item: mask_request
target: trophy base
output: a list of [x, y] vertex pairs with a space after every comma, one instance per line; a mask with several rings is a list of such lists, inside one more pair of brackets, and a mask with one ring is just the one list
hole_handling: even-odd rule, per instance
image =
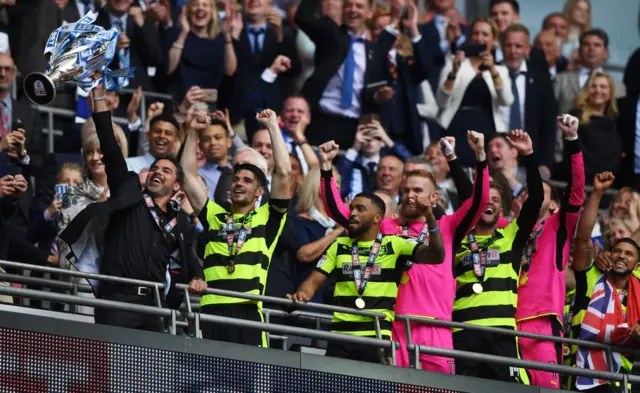
[[25, 93], [31, 102], [38, 105], [46, 105], [52, 102], [56, 96], [56, 88], [54, 83], [46, 74], [35, 72], [30, 74], [25, 78], [23, 86]]

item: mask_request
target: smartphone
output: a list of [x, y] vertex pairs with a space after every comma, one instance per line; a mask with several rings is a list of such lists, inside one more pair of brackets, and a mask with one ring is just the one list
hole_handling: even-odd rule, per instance
[[376, 114], [363, 114], [359, 119], [359, 125], [367, 125], [372, 123], [375, 121], [380, 121], [380, 116]]
[[211, 113], [215, 112], [217, 109], [217, 105], [218, 93], [217, 89], [202, 89], [204, 93], [204, 100], [208, 105], [207, 112]]
[[17, 120], [13, 122], [12, 128], [12, 132], [15, 131], [19, 129], [24, 129], [24, 126], [20, 119], [17, 119]]
[[389, 86], [389, 82], [386, 80], [383, 80], [375, 82], [366, 85], [365, 87], [365, 91], [366, 95], [371, 96], [376, 92], [379, 88]]
[[464, 44], [461, 48], [467, 58], [470, 57], [476, 57], [480, 55], [480, 53], [484, 52], [487, 50], [487, 46], [483, 44], [477, 44], [467, 43], [469, 44]]
[[67, 193], [68, 193], [68, 188], [69, 188], [68, 184], [64, 183], [60, 184], [56, 184], [55, 187], [55, 191], [57, 200], [62, 200], [63, 195]]

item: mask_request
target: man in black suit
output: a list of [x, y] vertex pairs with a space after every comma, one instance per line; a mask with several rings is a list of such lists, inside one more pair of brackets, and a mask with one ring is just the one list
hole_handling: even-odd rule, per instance
[[640, 189], [640, 89], [640, 47], [632, 54], [627, 63], [623, 76], [623, 82], [626, 87], [626, 96], [618, 100], [619, 115], [617, 128], [622, 140], [623, 152], [623, 160], [619, 177], [616, 173], [616, 182], [619, 186], [632, 186], [636, 189]]
[[461, 18], [455, 8], [455, 0], [432, 0], [432, 7], [436, 12], [432, 21], [421, 25], [419, 28], [425, 42], [428, 47], [428, 53], [433, 56], [434, 68], [428, 79], [433, 91], [437, 91], [441, 72], [447, 56], [465, 43], [469, 32], [469, 28], [467, 24], [462, 23]]
[[315, 17], [320, 4], [320, 0], [302, 0], [295, 16], [295, 22], [310, 38], [316, 45], [315, 57], [316, 61], [314, 72], [304, 84], [301, 93], [311, 105], [312, 121], [307, 131], [307, 138], [313, 146], [334, 139], [340, 146], [349, 146], [353, 143], [360, 115], [372, 111], [373, 92], [365, 88], [369, 84], [375, 82], [372, 78], [371, 66], [381, 61], [366, 38], [366, 22], [372, 6], [369, 0], [345, 0], [343, 12], [343, 25], [339, 26], [327, 16]]
[[[222, 94], [221, 105], [229, 107], [232, 124], [237, 124], [243, 120], [248, 140], [250, 140], [259, 126], [254, 114], [264, 108], [271, 108], [278, 113], [282, 106], [283, 97], [282, 90], [282, 76], [296, 76], [300, 71], [300, 65], [292, 37], [284, 32], [282, 25], [282, 18], [275, 9], [271, 7], [268, 0], [244, 0], [243, 5], [245, 20], [245, 25], [238, 35], [234, 37], [234, 44], [237, 61], [237, 69], [234, 76], [226, 77], [220, 90]], [[290, 69], [281, 75], [274, 74], [269, 68], [279, 55], [283, 55], [290, 59]], [[263, 79], [271, 85], [269, 89], [261, 89]]]
[[537, 156], [538, 162], [545, 174], [549, 177], [553, 161], [553, 148], [555, 143], [556, 117], [557, 110], [552, 85], [547, 73], [531, 66], [531, 61], [526, 59], [531, 50], [530, 41], [530, 33], [524, 25], [518, 24], [508, 26], [504, 33], [502, 45], [504, 53], [504, 63], [508, 69], [511, 77], [514, 102], [511, 106], [501, 106], [501, 111], [505, 124], [509, 124], [508, 129], [525, 129], [531, 137], [535, 151], [540, 152]]
[[566, 71], [568, 64], [567, 59], [561, 55], [557, 40], [553, 30], [547, 29], [539, 33], [534, 40], [534, 47], [544, 52], [551, 80], [553, 81], [558, 74]]
[[153, 85], [147, 71], [148, 67], [160, 67], [163, 62], [163, 55], [155, 24], [150, 20], [145, 18], [141, 8], [137, 5], [132, 6], [133, 0], [108, 0], [107, 5], [100, 11], [95, 24], [107, 29], [114, 28], [121, 32], [118, 41], [116, 54], [110, 68], [117, 69], [121, 67], [118, 57], [126, 49], [130, 49], [130, 67], [136, 67], [134, 78], [128, 80], [127, 88], [135, 88], [140, 86], [146, 91], [153, 91]]
[[42, 158], [46, 149], [42, 131], [43, 123], [40, 114], [28, 104], [13, 99], [10, 94], [12, 86], [16, 79], [17, 69], [11, 56], [6, 54], [0, 54], [0, 138], [14, 129], [18, 122], [22, 122], [22, 127], [25, 131], [26, 143], [25, 148], [32, 161], [30, 165], [36, 173], [40, 168], [42, 163]]

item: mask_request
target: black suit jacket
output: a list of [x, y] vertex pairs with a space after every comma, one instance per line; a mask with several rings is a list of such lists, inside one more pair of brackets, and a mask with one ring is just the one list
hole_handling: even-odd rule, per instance
[[[153, 21], [147, 18], [142, 27], [137, 26], [134, 22], [131, 16], [127, 16], [126, 23], [126, 33], [131, 42], [130, 45], [130, 67], [136, 67], [134, 78], [130, 79], [127, 87], [133, 89], [142, 86], [143, 90], [150, 91], [155, 90], [152, 82], [147, 73], [147, 67], [161, 67], [163, 63], [163, 54], [156, 28]], [[99, 12], [96, 22], [94, 23], [107, 29], [112, 28], [110, 16], [105, 8]], [[114, 60], [109, 67], [114, 70], [119, 68], [118, 56], [116, 51]]]
[[46, 144], [47, 142], [44, 136], [43, 129], [45, 124], [41, 114], [27, 102], [12, 100], [12, 120], [14, 123], [19, 120], [22, 122], [25, 130], [26, 144], [25, 148], [31, 159], [30, 166], [33, 175], [38, 174], [42, 167], [43, 158], [46, 153], [47, 148]]
[[[272, 25], [267, 25], [259, 59], [254, 58], [246, 20], [245, 26], [238, 40], [234, 41], [234, 46], [237, 59], [237, 69], [234, 76], [224, 76], [220, 90], [222, 96], [220, 106], [229, 108], [232, 123], [235, 124], [246, 118], [254, 121], [255, 111], [260, 109], [269, 108], [279, 112], [283, 102], [281, 79], [284, 75], [294, 76], [299, 74], [301, 67], [291, 35], [285, 35], [283, 41], [278, 43], [276, 33]], [[261, 75], [265, 69], [269, 68], [278, 55], [283, 55], [291, 59], [292, 65], [291, 69], [286, 73], [279, 76], [269, 89], [261, 89]]]
[[552, 168], [554, 161], [554, 153], [556, 129], [557, 104], [555, 98], [552, 84], [547, 70], [541, 71], [533, 67], [527, 62], [528, 70], [526, 77], [525, 98], [525, 128], [531, 137], [538, 164]]
[[[320, 0], [303, 0], [299, 6], [295, 16], [295, 23], [306, 33], [316, 46], [315, 55], [315, 68], [313, 73], [307, 80], [302, 88], [301, 94], [306, 98], [313, 110], [317, 110], [322, 95], [329, 82], [336, 74], [346, 59], [350, 46], [350, 36], [345, 26], [339, 26], [327, 16], [316, 17], [315, 13], [320, 4]], [[381, 64], [380, 51], [374, 51], [374, 46], [366, 40], [365, 42], [367, 65], [366, 64], [364, 85], [374, 82], [375, 72], [372, 72], [372, 64]], [[361, 90], [361, 113], [367, 113], [373, 111], [373, 94], [367, 94], [366, 87]]]

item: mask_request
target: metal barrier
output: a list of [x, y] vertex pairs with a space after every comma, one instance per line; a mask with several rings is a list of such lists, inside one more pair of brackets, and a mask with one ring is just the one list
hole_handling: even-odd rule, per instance
[[[188, 326], [196, 337], [201, 337], [200, 324], [204, 322], [261, 330], [271, 333], [278, 333], [318, 339], [340, 341], [354, 344], [367, 345], [391, 350], [393, 364], [398, 343], [380, 338], [359, 337], [311, 329], [275, 324], [268, 322], [258, 322], [199, 313], [191, 311], [191, 299], [187, 285], [177, 283], [176, 287], [184, 292], [186, 312], [162, 308], [160, 301], [154, 306], [148, 306], [26, 289], [7, 287], [0, 287], [0, 294], [23, 297], [96, 307], [108, 308], [157, 316], [170, 319], [169, 333], [176, 334], [178, 326]], [[538, 370], [591, 377], [622, 382], [626, 390], [628, 383], [640, 383], [640, 377], [600, 371], [589, 370], [573, 367], [536, 362], [491, 355], [419, 345], [412, 342], [410, 322], [415, 322], [451, 328], [461, 328], [574, 345], [605, 350], [609, 353], [618, 352], [640, 354], [640, 351], [599, 343], [541, 335], [505, 329], [479, 326], [456, 322], [402, 315], [396, 315], [397, 319], [405, 321], [407, 332], [407, 351], [413, 354], [412, 367], [420, 368], [419, 354], [423, 353], [439, 356], [468, 359]], [[209, 288], [206, 293], [277, 304], [290, 307], [343, 312], [371, 317], [378, 321], [384, 314], [321, 304], [309, 303], [299, 304], [286, 299]], [[0, 260], [0, 266], [34, 270], [72, 276], [140, 286], [154, 287], [159, 297], [159, 289], [165, 287], [161, 283], [73, 271], [61, 271], [61, 269]], [[302, 311], [296, 311], [299, 315], [315, 319], [318, 327], [322, 320], [330, 319], [329, 315], [319, 314]], [[55, 280], [38, 279], [32, 282], [38, 285], [56, 284]], [[186, 325], [177, 319], [184, 318], [191, 323]], [[4, 274], [0, 278], [7, 279], [16, 275]], [[291, 313], [280, 311], [281, 315], [291, 315]], [[278, 314], [278, 310], [270, 310], [269, 313]], [[59, 285], [60, 288], [69, 288], [68, 285]], [[379, 334], [379, 322], [376, 327]]]

